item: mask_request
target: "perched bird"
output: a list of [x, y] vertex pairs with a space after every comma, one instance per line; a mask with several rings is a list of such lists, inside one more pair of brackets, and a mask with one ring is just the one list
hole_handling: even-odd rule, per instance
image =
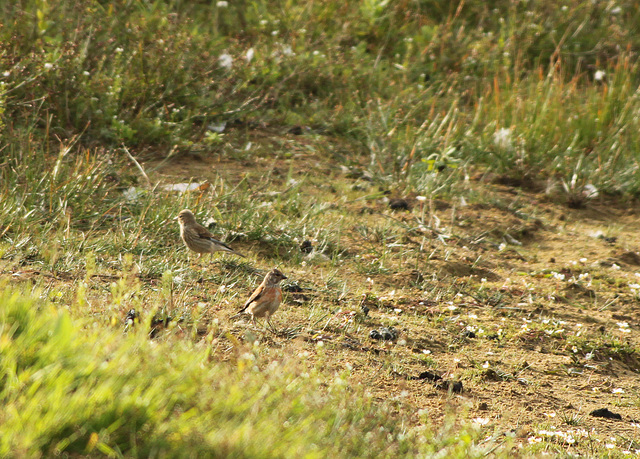
[[244, 257], [244, 256], [234, 250], [226, 244], [214, 238], [212, 234], [204, 227], [196, 222], [194, 215], [190, 210], [184, 209], [176, 216], [180, 226], [180, 233], [181, 237], [188, 249], [197, 253], [199, 258], [204, 253], [213, 253], [219, 251], [227, 252]]
[[279, 270], [275, 268], [265, 275], [264, 280], [245, 303], [243, 308], [236, 316], [245, 312], [250, 313], [255, 324], [256, 318], [265, 317], [270, 326], [270, 319], [279, 307], [282, 297], [282, 291], [279, 285], [281, 281], [288, 278]]

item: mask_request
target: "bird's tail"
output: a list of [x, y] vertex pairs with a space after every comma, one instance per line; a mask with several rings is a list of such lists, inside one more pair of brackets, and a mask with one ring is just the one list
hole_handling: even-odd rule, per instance
[[245, 307], [236, 314], [228, 318], [230, 319], [234, 319], [239, 317], [245, 314], [249, 314], [245, 312], [246, 308], [247, 307]]
[[238, 252], [233, 249], [228, 245], [225, 243], [221, 241], [216, 240], [212, 238], [210, 239], [214, 241], [214, 242], [218, 244], [223, 250], [223, 251], [231, 253], [237, 255], [241, 257], [246, 258], [246, 256]]

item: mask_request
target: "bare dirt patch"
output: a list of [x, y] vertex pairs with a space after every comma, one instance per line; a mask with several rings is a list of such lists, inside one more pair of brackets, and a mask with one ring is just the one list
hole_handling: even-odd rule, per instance
[[[274, 356], [307, 352], [311, 360], [321, 361], [327, 373], [349, 370], [351, 383], [365, 385], [375, 398], [398, 400], [401, 410], [413, 410], [415, 423], [422, 422], [418, 413], [428, 413], [429, 420], [441, 424], [450, 412], [483, 425], [489, 433], [512, 435], [522, 445], [545, 439], [577, 453], [589, 450], [589, 442], [617, 438], [619, 448], [640, 448], [639, 365], [640, 316], [638, 295], [640, 291], [640, 222], [633, 209], [625, 209], [592, 200], [584, 210], [551, 203], [541, 192], [512, 188], [509, 183], [472, 185], [479, 201], [463, 206], [450, 202], [432, 203], [425, 226], [413, 196], [407, 196], [408, 206], [391, 210], [384, 196], [363, 202], [345, 193], [321, 191], [317, 180], [311, 180], [304, 192], [318, 200], [324, 199], [347, 215], [341, 244], [349, 250], [342, 263], [334, 267], [280, 263], [290, 278], [309, 288], [303, 293], [289, 293], [276, 321], [281, 327], [299, 325], [303, 330], [295, 338], [267, 337], [265, 353]], [[158, 171], [163, 180], [206, 179], [209, 170], [233, 180], [259, 172], [266, 159], [245, 160], [242, 167], [221, 158], [208, 158], [205, 163], [184, 161]], [[346, 178], [316, 156], [305, 154], [304, 162], [282, 159], [268, 163], [278, 171], [294, 166], [297, 175], [310, 177], [319, 170], [326, 174], [324, 186]], [[374, 248], [395, 245], [384, 270], [363, 273], [362, 262], [375, 261]], [[338, 299], [324, 289], [320, 278], [331, 272], [349, 287], [347, 294]], [[621, 415], [620, 421], [591, 416], [590, 413], [603, 407]], [[398, 222], [394, 235], [387, 237], [374, 229], [392, 219]], [[255, 243], [244, 250], [255, 253], [256, 259], [278, 256]], [[398, 332], [395, 338], [381, 339], [373, 333], [381, 327], [392, 327]], [[242, 339], [247, 324], [233, 323], [234, 333]], [[461, 392], [437, 381], [460, 382]], [[217, 312], [223, 323], [234, 307]], [[346, 179], [349, 184], [363, 184], [358, 178]], [[364, 194], [373, 192], [365, 183]]]

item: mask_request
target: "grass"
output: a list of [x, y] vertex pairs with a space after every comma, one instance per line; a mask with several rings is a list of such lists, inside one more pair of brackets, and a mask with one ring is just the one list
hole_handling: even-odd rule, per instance
[[223, 364], [212, 359], [211, 345], [219, 338], [213, 331], [199, 345], [187, 340], [151, 342], [144, 329], [137, 325], [124, 335], [119, 327], [105, 328], [89, 320], [77, 320], [42, 298], [41, 292], [15, 289], [3, 284], [2, 289], [1, 343], [3, 355], [0, 394], [3, 404], [0, 450], [3, 455], [16, 454], [34, 456], [64, 453], [117, 456], [168, 457], [197, 455], [271, 457], [343, 455], [405, 455], [442, 448], [458, 454], [473, 453], [472, 432], [439, 446], [435, 438], [418, 447], [416, 433], [408, 432], [396, 418], [388, 415], [392, 407], [375, 401], [360, 389], [347, 386], [345, 375], [337, 374], [329, 387], [321, 383], [322, 363], [308, 363], [303, 359], [263, 360], [258, 344], [239, 345], [230, 363]]
[[[435, 420], [418, 412], [414, 391], [404, 379], [421, 367], [437, 368], [469, 350], [498, 353], [505, 347], [549, 349], [558, 355], [635, 365], [638, 344], [628, 326], [601, 332], [575, 330], [550, 315], [563, 306], [602, 318], [638, 301], [629, 270], [566, 259], [550, 267], [543, 240], [550, 232], [578, 237], [550, 214], [609, 203], [625, 206], [638, 197], [638, 34], [634, 31], [640, 12], [634, 2], [475, 1], [244, 2], [123, 1], [117, 2], [22, 0], [0, 6], [0, 272], [5, 279], [0, 292], [0, 396], [6, 409], [0, 414], [0, 454], [36, 456], [59, 454], [126, 456], [324, 456], [507, 455], [523, 440], [504, 430], [493, 436], [456, 415], [457, 398], [434, 391], [450, 403], [452, 412]], [[302, 289], [285, 293], [287, 308], [277, 324], [291, 334], [275, 336], [228, 318], [274, 264]], [[180, 242], [174, 217], [187, 207], [218, 236], [249, 257], [194, 260]], [[518, 367], [474, 354], [472, 368], [446, 363], [447, 373], [478, 383], [481, 363], [491, 360], [497, 369]], [[371, 342], [369, 332], [383, 326], [399, 327], [404, 344]], [[557, 434], [551, 440], [517, 448], [525, 454], [558, 450]], [[202, 185], [194, 191], [178, 192], [165, 187], [180, 182]], [[408, 209], [389, 212], [388, 201], [405, 198]], [[124, 332], [124, 318], [134, 308], [140, 320]], [[580, 414], [565, 413], [565, 425], [587, 422]], [[623, 235], [623, 223], [607, 227], [607, 236]], [[631, 242], [611, 242], [612, 250], [634, 250]], [[495, 194], [492, 184], [512, 186], [514, 193]], [[588, 243], [574, 258], [592, 257]], [[461, 339], [461, 332], [474, 329], [478, 338]]]

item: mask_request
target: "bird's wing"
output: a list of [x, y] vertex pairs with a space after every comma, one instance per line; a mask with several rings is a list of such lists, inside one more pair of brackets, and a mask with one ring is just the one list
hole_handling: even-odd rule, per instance
[[261, 284], [253, 293], [249, 299], [245, 302], [244, 306], [240, 312], [242, 312], [247, 309], [248, 306], [253, 302], [259, 299], [262, 295], [265, 290], [265, 288], [264, 284]]
[[202, 225], [196, 224], [193, 228], [199, 238], [208, 239], [213, 239], [213, 235], [204, 227]]
[[195, 229], [197, 236], [202, 239], [206, 239], [220, 246], [228, 251], [244, 257], [245, 256], [241, 254], [232, 249], [230, 246], [223, 242], [214, 238], [212, 234], [204, 227], [200, 225], [196, 225], [194, 229]]

